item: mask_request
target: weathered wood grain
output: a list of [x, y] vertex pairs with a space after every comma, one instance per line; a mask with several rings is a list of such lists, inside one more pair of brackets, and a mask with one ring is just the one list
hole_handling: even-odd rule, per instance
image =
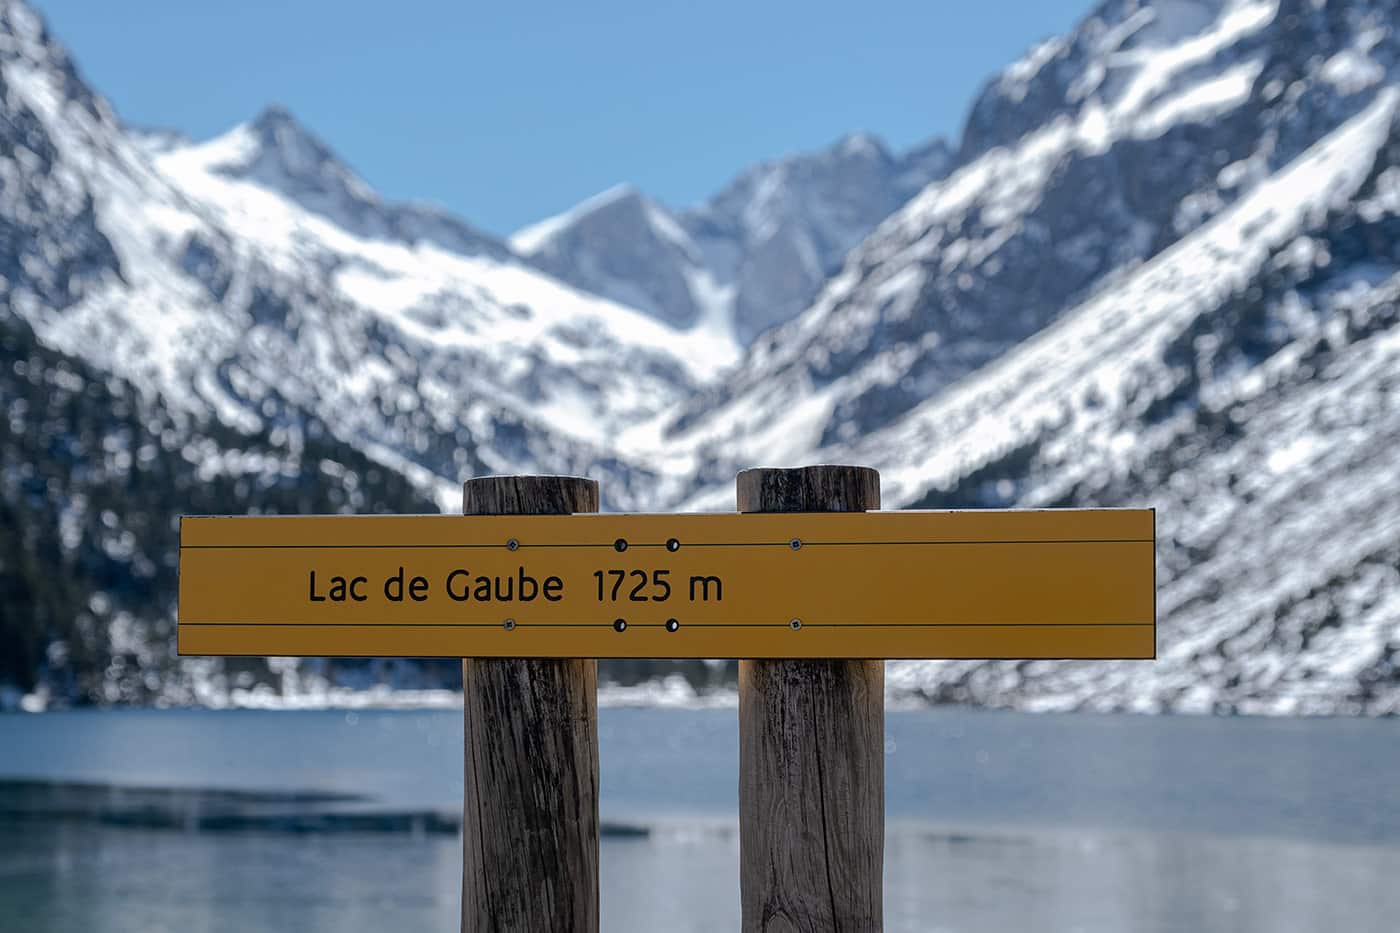
[[740, 471], [736, 481], [736, 496], [739, 512], [843, 512], [876, 510], [880, 509], [880, 484], [878, 471], [867, 467], [836, 465], [819, 465], [788, 469], [759, 468]]
[[[598, 734], [596, 700], [596, 661], [580, 659], [488, 659], [463, 659], [465, 739], [463, 841], [462, 931], [576, 931], [594, 933], [599, 929]], [[560, 514], [598, 511], [598, 483], [583, 478], [547, 476], [503, 476], [470, 480], [464, 486], [464, 514]]]
[[[740, 662], [740, 820], [742, 928], [746, 933], [800, 931], [879, 931], [882, 927], [884, 812], [883, 661], [805, 661], [760, 659]], [[844, 466], [817, 466], [791, 470], [763, 469], [743, 471], [736, 479], [740, 512], [861, 511], [879, 508], [879, 475], [874, 469]]]
[[464, 484], [463, 501], [463, 515], [556, 514], [595, 513], [599, 510], [599, 487], [596, 481], [578, 477], [543, 475], [509, 475], [470, 479]]

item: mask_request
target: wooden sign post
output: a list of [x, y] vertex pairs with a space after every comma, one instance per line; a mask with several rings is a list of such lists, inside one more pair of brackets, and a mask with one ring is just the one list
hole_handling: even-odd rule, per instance
[[[597, 931], [599, 927], [599, 766], [595, 659], [463, 658], [464, 772], [462, 931]], [[551, 475], [478, 478], [465, 483], [463, 512], [469, 515], [567, 514], [596, 512], [600, 503], [596, 481]]]
[[[823, 930], [876, 931], [882, 929], [884, 818], [884, 662], [878, 658], [857, 660], [741, 660], [739, 667], [740, 769], [739, 775], [742, 930], [747, 931]], [[879, 473], [862, 467], [826, 466], [791, 470], [757, 469], [738, 474], [737, 501], [739, 512], [862, 512], [880, 508]]]
[[745, 930], [879, 929], [883, 827], [883, 660], [891, 658], [1155, 658], [1155, 524], [1151, 510], [879, 511], [878, 474], [859, 467], [812, 467], [801, 470], [750, 470], [738, 478], [739, 514], [599, 515], [597, 484], [573, 477], [495, 477], [467, 482], [462, 516], [185, 517], [180, 524], [179, 654], [462, 657], [466, 723], [463, 930], [598, 930], [598, 777], [595, 658], [739, 658], [740, 666], [742, 895]]

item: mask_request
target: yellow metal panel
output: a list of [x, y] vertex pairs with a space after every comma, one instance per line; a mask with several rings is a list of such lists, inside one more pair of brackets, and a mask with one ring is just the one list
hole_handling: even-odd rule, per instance
[[180, 654], [385, 656], [999, 658], [1150, 658], [1155, 656], [1154, 517], [1150, 510], [1015, 511], [527, 516], [412, 516], [184, 518], [181, 525], [179, 633]]

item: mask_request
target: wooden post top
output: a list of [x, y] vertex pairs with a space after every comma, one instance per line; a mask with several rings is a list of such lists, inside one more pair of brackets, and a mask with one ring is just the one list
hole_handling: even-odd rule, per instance
[[463, 515], [573, 514], [598, 512], [600, 503], [598, 481], [581, 477], [562, 475], [504, 475], [469, 479], [463, 485]]
[[796, 468], [758, 468], [741, 471], [735, 480], [738, 512], [837, 512], [878, 510], [880, 506], [880, 478], [877, 470], [867, 467], [843, 465], [815, 465]]

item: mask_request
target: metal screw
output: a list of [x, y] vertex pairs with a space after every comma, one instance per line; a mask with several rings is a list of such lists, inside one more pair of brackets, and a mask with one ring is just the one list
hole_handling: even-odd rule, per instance
[[789, 543], [792, 550], [800, 550], [802, 546], [802, 542], [800, 538], [792, 538]]
[[627, 550], [628, 546], [628, 542], [623, 538], [619, 538], [615, 540], [614, 545], [615, 550], [619, 552], [623, 552]]
[[666, 542], [666, 549], [671, 552], [675, 552], [679, 550], [681, 545], [678, 539], [674, 538], [669, 538]]
[[506, 546], [509, 551], [515, 551], [520, 547], [518, 540], [514, 538], [510, 538], [506, 543]]
[[666, 621], [665, 625], [666, 631], [674, 633], [679, 629], [680, 625], [679, 621], [675, 618], [671, 618]]
[[802, 628], [802, 621], [798, 618], [794, 618], [790, 620], [789, 625], [792, 630], [797, 631]]
[[511, 631], [515, 629], [516, 625], [516, 620], [512, 618], [507, 618], [503, 620], [502, 626], [507, 631]]
[[620, 633], [626, 630], [627, 626], [626, 619], [619, 618], [614, 620], [613, 626], [614, 630]]

